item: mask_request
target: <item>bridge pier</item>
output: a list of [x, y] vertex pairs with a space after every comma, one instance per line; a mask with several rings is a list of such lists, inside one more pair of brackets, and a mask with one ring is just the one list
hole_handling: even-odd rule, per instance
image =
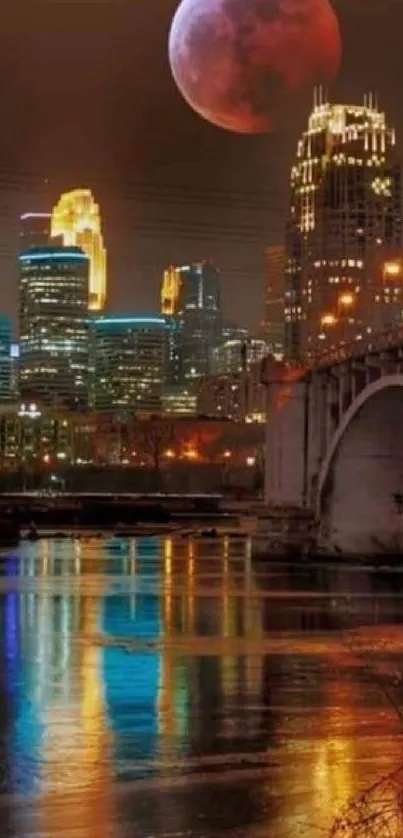
[[304, 507], [307, 503], [307, 443], [306, 436], [308, 403], [307, 401], [307, 381], [288, 381], [278, 380], [268, 383], [266, 441], [265, 482], [265, 502], [270, 505], [285, 505]]
[[299, 379], [293, 380], [282, 379], [277, 370], [277, 379], [268, 381], [267, 394], [266, 455], [265, 466], [265, 500], [268, 505], [285, 505], [314, 510], [316, 503], [316, 484], [323, 457], [338, 424], [339, 404], [339, 383], [336, 376], [302, 374]]

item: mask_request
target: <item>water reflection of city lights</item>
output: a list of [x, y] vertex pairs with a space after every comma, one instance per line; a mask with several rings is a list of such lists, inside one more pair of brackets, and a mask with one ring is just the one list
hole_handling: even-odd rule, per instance
[[188, 547], [187, 581], [187, 617], [188, 629], [190, 633], [194, 633], [195, 615], [195, 565], [194, 544], [192, 540], [189, 540]]
[[[299, 570], [292, 571], [292, 606], [289, 602], [290, 571], [258, 566], [251, 559], [250, 547], [227, 537], [213, 541], [181, 538], [176, 533], [165, 538], [127, 539], [124, 549], [109, 550], [105, 542], [88, 539], [26, 543], [21, 548], [21, 559], [4, 561], [5, 585], [17, 584], [19, 593], [6, 591], [0, 606], [5, 631], [4, 686], [18, 710], [8, 732], [7, 781], [11, 792], [32, 796], [36, 835], [83, 834], [88, 838], [115, 834], [128, 810], [118, 814], [115, 793], [120, 784], [141, 779], [139, 800], [147, 783], [147, 798], [161, 801], [161, 780], [178, 801], [176, 785], [182, 784], [192, 797], [190, 807], [178, 805], [177, 832], [193, 830], [192, 812], [202, 796], [217, 799], [216, 773], [225, 786], [244, 772], [244, 760], [253, 762], [252, 775], [250, 838], [305, 835], [328, 834], [334, 817], [380, 774], [388, 774], [401, 759], [399, 728], [381, 695], [378, 707], [372, 698], [376, 690], [352, 664], [338, 632], [322, 632], [319, 614], [322, 598], [313, 587], [306, 607], [305, 569], [303, 593], [299, 589]], [[402, 627], [392, 631], [380, 624], [378, 609], [376, 631], [362, 630], [360, 645], [401, 653]], [[153, 823], [153, 835], [166, 828], [166, 810], [160, 807], [163, 828]], [[297, 630], [285, 628], [287, 618]], [[315, 615], [306, 627], [307, 612]]]
[[230, 637], [230, 627], [229, 623], [230, 617], [230, 577], [229, 554], [229, 540], [224, 539], [223, 571], [222, 576], [223, 615], [222, 622], [223, 637]]

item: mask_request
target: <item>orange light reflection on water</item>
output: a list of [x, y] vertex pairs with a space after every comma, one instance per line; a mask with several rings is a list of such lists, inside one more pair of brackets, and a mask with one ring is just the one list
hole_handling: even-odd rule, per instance
[[[114, 783], [111, 752], [111, 735], [106, 711], [102, 673], [103, 649], [90, 643], [75, 643], [70, 632], [63, 638], [68, 644], [47, 688], [47, 700], [43, 710], [43, 724], [42, 765], [39, 794], [35, 802], [35, 819], [39, 834], [58, 835], [62, 823], [66, 834], [85, 834], [86, 838], [98, 838], [103, 834], [111, 835], [115, 818]], [[65, 607], [71, 610], [71, 619], [78, 638], [98, 636], [99, 632], [101, 596], [69, 598], [67, 591]], [[84, 570], [87, 559], [84, 546], [78, 557]], [[92, 572], [97, 572], [97, 562], [92, 555], [90, 559]], [[52, 636], [52, 623], [48, 625], [49, 636]]]
[[[162, 653], [158, 697], [158, 727], [160, 739], [159, 750], [162, 757], [168, 759], [171, 752], [171, 745], [176, 731], [175, 718], [175, 656], [171, 649], [171, 645], [167, 642]], [[163, 607], [163, 640], [169, 640], [174, 632], [172, 587], [173, 583], [172, 560], [173, 546], [171, 537], [164, 540], [162, 593]]]
[[[362, 690], [359, 683], [337, 677], [323, 678], [321, 704], [304, 715], [303, 709], [295, 708], [276, 729], [276, 739], [283, 744], [276, 751], [276, 760], [280, 764], [266, 791], [268, 799], [274, 795], [278, 805], [276, 813], [276, 825], [271, 824], [270, 838], [277, 832], [283, 838], [292, 838], [296, 835], [306, 838], [328, 834], [332, 826], [349, 806], [356, 812], [354, 801], [375, 782], [395, 771], [403, 759], [403, 746], [386, 725], [373, 736], [374, 728], [381, 726], [385, 716], [381, 701], [376, 707], [364, 705]], [[357, 831], [341, 830], [340, 837], [355, 838], [368, 833], [361, 832]], [[307, 709], [314, 694], [307, 683]], [[382, 835], [381, 813], [379, 809], [380, 820], [376, 834]], [[275, 702], [282, 703], [280, 694]], [[318, 684], [313, 687], [317, 695]]]

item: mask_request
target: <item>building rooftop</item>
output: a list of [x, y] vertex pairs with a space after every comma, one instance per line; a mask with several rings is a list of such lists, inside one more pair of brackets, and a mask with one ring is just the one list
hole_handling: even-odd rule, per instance
[[65, 259], [75, 259], [88, 261], [88, 256], [78, 247], [70, 247], [66, 248], [58, 246], [60, 247], [45, 246], [47, 247], [34, 247], [22, 252], [19, 256], [19, 262], [46, 261]]
[[33, 218], [48, 219], [52, 218], [50, 213], [38, 212], [26, 212], [20, 216], [20, 220], [22, 221]]
[[123, 328], [140, 329], [148, 328], [159, 329], [165, 329], [168, 325], [167, 320], [163, 317], [155, 315], [132, 316], [127, 315], [92, 318], [91, 322], [97, 330], [108, 332], [118, 331]]

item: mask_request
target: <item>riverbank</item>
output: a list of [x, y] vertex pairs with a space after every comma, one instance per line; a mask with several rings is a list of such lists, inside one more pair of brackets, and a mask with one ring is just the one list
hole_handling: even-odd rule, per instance
[[[36, 493], [29, 494], [0, 495], [0, 522], [12, 520], [18, 522], [20, 526], [29, 525], [33, 520], [37, 526], [54, 526], [63, 528], [72, 526], [93, 527], [101, 525], [105, 528], [146, 524], [169, 524], [195, 520], [208, 521], [227, 519], [238, 520], [240, 512], [239, 505], [219, 495], [144, 495], [128, 494], [124, 495], [106, 494], [57, 494], [47, 495]], [[242, 510], [246, 510], [249, 504], [243, 503]]]
[[11, 527], [6, 531], [0, 532], [0, 546], [16, 545], [22, 541], [37, 541], [45, 539], [68, 540], [104, 539], [118, 543], [122, 541], [137, 538], [158, 538], [171, 537], [184, 540], [191, 539], [202, 540], [208, 542], [215, 542], [225, 538], [230, 540], [247, 541], [249, 537], [247, 532], [239, 526], [225, 524], [216, 522], [214, 526], [207, 526], [199, 520], [190, 528], [179, 523], [167, 525], [163, 524], [137, 525], [120, 528], [106, 528], [101, 525], [89, 527], [73, 526], [65, 529], [46, 526], [36, 527], [33, 523], [28, 527]]

